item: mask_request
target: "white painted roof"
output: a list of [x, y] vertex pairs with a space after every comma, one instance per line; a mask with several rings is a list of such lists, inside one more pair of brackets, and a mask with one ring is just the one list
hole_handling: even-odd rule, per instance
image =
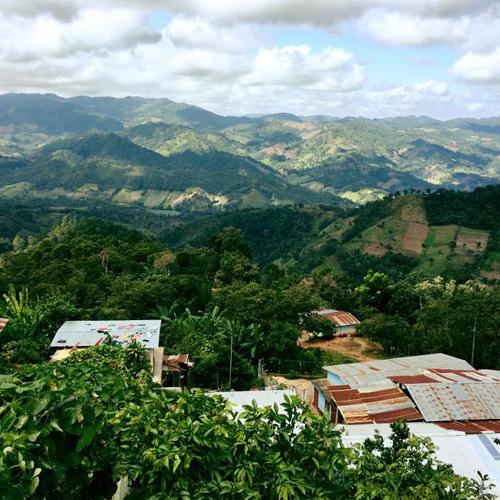
[[237, 413], [244, 411], [243, 406], [247, 405], [251, 405], [254, 400], [258, 407], [271, 406], [275, 404], [282, 405], [285, 401], [285, 396], [291, 397], [296, 395], [290, 390], [262, 390], [258, 391], [240, 391], [218, 392], [206, 393], [211, 396], [217, 395], [221, 396], [235, 406], [233, 408]]
[[[469, 478], [479, 480], [478, 471], [489, 476], [490, 480], [495, 486], [495, 493], [500, 496], [500, 446], [494, 443], [494, 440], [500, 438], [500, 433], [466, 434], [459, 431], [444, 429], [433, 423], [408, 423], [411, 433], [423, 437], [429, 437], [436, 446], [436, 457], [443, 462], [451, 465], [456, 473]], [[391, 431], [389, 424], [361, 424], [359, 425], [348, 425], [342, 426], [345, 432], [342, 438], [344, 444], [348, 446], [357, 443], [361, 443], [367, 438], [373, 436], [377, 429], [387, 441]]]
[[79, 346], [80, 347], [86, 347], [100, 344], [106, 337], [108, 333], [116, 343], [124, 345], [129, 344], [136, 341], [147, 348], [157, 348], [159, 345], [159, 339], [161, 324], [161, 320], [120, 320], [114, 321], [107, 320], [103, 321], [66, 321], [57, 332], [51, 344], [51, 347], [59, 348]]

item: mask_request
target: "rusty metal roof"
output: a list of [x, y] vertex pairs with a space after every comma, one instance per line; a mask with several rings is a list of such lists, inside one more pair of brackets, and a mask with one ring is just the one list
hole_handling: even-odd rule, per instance
[[398, 358], [383, 360], [376, 360], [364, 362], [326, 366], [323, 369], [340, 377], [343, 382], [352, 386], [359, 386], [373, 384], [393, 376], [407, 376], [422, 375], [421, 369], [475, 370], [472, 366], [464, 360], [440, 353], [431, 354]]
[[350, 326], [360, 324], [362, 323], [352, 314], [348, 312], [331, 309], [322, 309], [315, 311], [312, 313], [327, 319], [328, 319], [334, 323], [338, 327]]
[[418, 375], [405, 375], [389, 376], [388, 378], [397, 383], [403, 385], [429, 383], [491, 383], [500, 382], [500, 376], [496, 376], [475, 370], [461, 370], [439, 369], [422, 369]]
[[0, 331], [1, 333], [9, 321], [9, 319], [0, 318]]
[[314, 382], [321, 391], [327, 400], [337, 407], [345, 423], [349, 424], [372, 423], [391, 423], [399, 420], [414, 421], [422, 420], [422, 416], [411, 400], [403, 391], [393, 384], [389, 387], [377, 387], [371, 386], [367, 387], [353, 388], [348, 385], [329, 385], [325, 378]]
[[472, 422], [458, 422], [454, 421], [448, 422], [436, 422], [435, 424], [444, 429], [458, 431], [463, 432], [466, 434], [496, 433], [500, 433], [500, 420], [479, 420]]
[[411, 384], [405, 385], [413, 400], [427, 422], [443, 422], [456, 420], [460, 421], [500, 419], [500, 382], [488, 382], [480, 383], [476, 382], [458, 383], [449, 383]]

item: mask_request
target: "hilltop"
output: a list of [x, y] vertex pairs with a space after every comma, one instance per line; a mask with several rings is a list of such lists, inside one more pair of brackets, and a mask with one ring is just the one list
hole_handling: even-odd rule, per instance
[[[57, 173], [67, 178], [78, 175], [73, 162], [80, 162], [77, 144], [65, 141], [86, 141], [89, 151], [99, 150], [104, 137], [135, 157], [118, 159], [122, 164], [128, 162], [141, 172], [150, 168], [149, 161], [169, 165], [176, 164], [182, 180], [181, 202], [162, 195], [151, 204], [156, 209], [170, 209], [173, 202], [185, 211], [216, 208], [253, 207], [299, 203], [310, 205], [320, 203], [337, 204], [338, 197], [360, 204], [382, 198], [388, 194], [413, 190], [427, 191], [440, 188], [469, 189], [500, 182], [500, 119], [461, 119], [441, 121], [425, 117], [406, 117], [379, 119], [294, 116], [287, 113], [250, 117], [221, 116], [201, 108], [164, 99], [93, 97], [81, 96], [67, 99], [51, 94], [7, 94], [0, 96], [0, 159], [3, 171], [20, 170], [36, 176], [49, 175], [46, 168], [47, 150], [54, 156], [57, 149], [71, 152], [58, 163]], [[148, 184], [138, 193], [126, 182], [120, 185], [121, 173], [105, 195], [99, 194], [98, 199], [114, 202], [117, 194], [119, 203], [149, 205]], [[225, 168], [220, 183], [209, 190], [200, 185], [199, 174], [214, 174], [205, 167], [220, 164]], [[3, 195], [21, 199], [29, 192], [40, 195], [39, 188], [21, 184], [2, 191]], [[95, 171], [107, 172], [110, 167], [109, 157], [94, 154], [93, 158], [84, 158], [84, 162], [92, 161]], [[48, 190], [42, 189], [42, 196], [54, 199], [62, 186], [53, 186]], [[233, 193], [234, 183], [225, 184], [230, 169], [233, 180], [238, 179], [237, 193]], [[175, 185], [159, 191], [171, 193], [180, 189]], [[19, 174], [14, 184], [30, 182]], [[261, 171], [271, 183], [256, 174], [256, 169]], [[170, 163], [150, 153], [173, 159]], [[76, 179], [69, 183], [81, 188]], [[185, 202], [195, 196], [196, 202]], [[239, 175], [239, 171], [252, 173]]]

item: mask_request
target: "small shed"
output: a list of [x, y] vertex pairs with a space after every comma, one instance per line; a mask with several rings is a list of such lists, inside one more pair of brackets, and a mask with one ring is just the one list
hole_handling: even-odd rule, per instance
[[318, 309], [320, 310], [313, 311], [312, 314], [331, 321], [336, 327], [336, 336], [341, 336], [354, 335], [357, 333], [356, 326], [362, 323], [352, 313], [333, 309]]
[[137, 342], [147, 349], [153, 373], [153, 380], [160, 385], [162, 381], [163, 347], [159, 347], [161, 320], [98, 320], [96, 321], [66, 321], [56, 333], [50, 345], [57, 350], [50, 359], [54, 361], [62, 360], [77, 349], [100, 345], [108, 338], [115, 344], [124, 346]]

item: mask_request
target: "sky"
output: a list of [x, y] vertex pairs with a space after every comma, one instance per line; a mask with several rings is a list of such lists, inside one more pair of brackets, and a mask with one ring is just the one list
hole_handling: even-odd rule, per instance
[[316, 115], [383, 117], [405, 115], [426, 115], [441, 119], [466, 116], [483, 117], [500, 115], [500, 0], [0, 0], [0, 93], [13, 92], [55, 93], [64, 96], [91, 95], [163, 97], [199, 106], [221, 114], [232, 115], [290, 112], [301, 115]]

